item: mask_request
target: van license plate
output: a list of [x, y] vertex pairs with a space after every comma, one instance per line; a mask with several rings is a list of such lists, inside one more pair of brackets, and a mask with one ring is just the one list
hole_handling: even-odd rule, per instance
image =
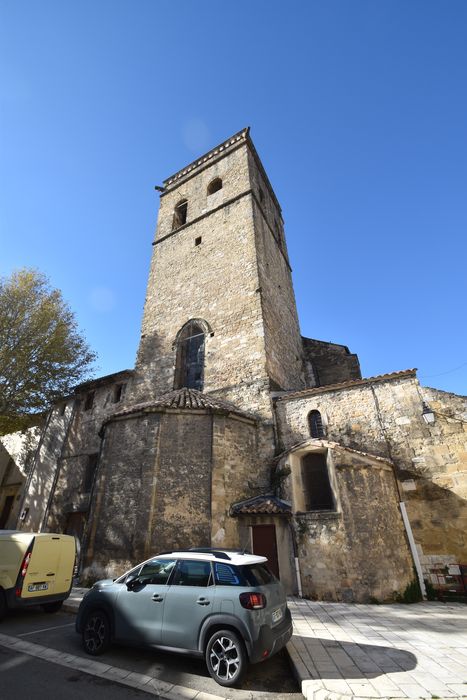
[[28, 585], [28, 591], [31, 592], [47, 590], [48, 588], [48, 583], [41, 583], [37, 584], [32, 584]]
[[275, 610], [272, 613], [272, 622], [275, 623], [279, 621], [281, 619], [282, 615], [282, 611], [280, 608]]

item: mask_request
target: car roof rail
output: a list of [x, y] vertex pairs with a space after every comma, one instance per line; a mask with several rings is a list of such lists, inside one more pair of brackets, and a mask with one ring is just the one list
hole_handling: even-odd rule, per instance
[[231, 560], [231, 557], [224, 550], [220, 550], [215, 548], [200, 548], [192, 547], [187, 551], [193, 552], [211, 554], [217, 557], [222, 559]]

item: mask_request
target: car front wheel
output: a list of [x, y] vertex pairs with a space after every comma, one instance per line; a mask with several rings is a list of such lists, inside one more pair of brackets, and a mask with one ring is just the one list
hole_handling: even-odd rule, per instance
[[237, 634], [230, 630], [219, 630], [210, 637], [206, 649], [205, 657], [208, 670], [212, 678], [219, 684], [223, 686], [232, 687], [238, 685], [244, 677], [248, 664], [246, 652], [243, 642]]
[[110, 625], [107, 615], [102, 610], [96, 610], [88, 613], [85, 618], [83, 627], [82, 638], [83, 648], [88, 654], [96, 656], [105, 652], [108, 648], [110, 644]]

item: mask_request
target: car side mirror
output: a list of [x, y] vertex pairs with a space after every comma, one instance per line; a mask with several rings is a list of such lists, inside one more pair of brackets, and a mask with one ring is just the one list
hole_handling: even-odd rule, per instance
[[127, 590], [133, 590], [137, 585], [141, 583], [141, 581], [137, 575], [127, 577], [126, 582]]

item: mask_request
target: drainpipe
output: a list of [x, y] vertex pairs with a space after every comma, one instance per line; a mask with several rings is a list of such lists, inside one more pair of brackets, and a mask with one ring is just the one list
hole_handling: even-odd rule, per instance
[[296, 540], [295, 533], [291, 520], [289, 518], [288, 523], [291, 536], [293, 552], [294, 563], [296, 578], [298, 593], [298, 595], [301, 599], [303, 596], [301, 578], [300, 568], [299, 564], [298, 551]]
[[420, 561], [414, 538], [404, 502], [402, 500], [399, 505], [408, 539], [416, 570], [422, 595], [425, 600], [427, 599], [427, 594]]

